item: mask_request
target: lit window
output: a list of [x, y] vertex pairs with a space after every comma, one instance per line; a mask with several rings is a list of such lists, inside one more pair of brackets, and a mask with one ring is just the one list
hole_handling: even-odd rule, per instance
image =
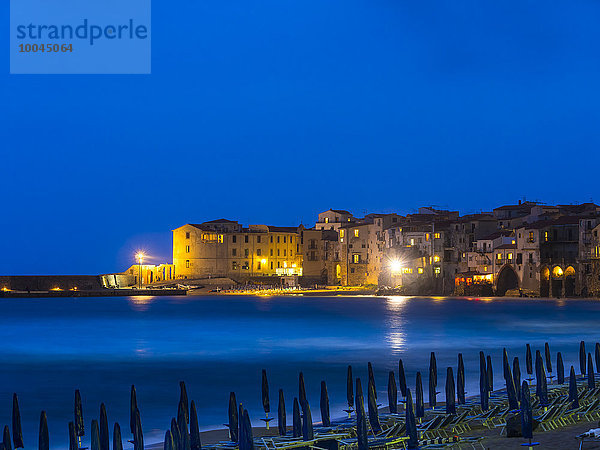
[[186, 263], [186, 268], [190, 268], [190, 262], [191, 261], [187, 260], [186, 261], [185, 265]]
[[497, 260], [502, 260], [502, 255], [503, 254], [499, 253], [497, 255]]
[[415, 243], [415, 240], [416, 239], [412, 238], [410, 240], [410, 244], [412, 247]]
[[517, 242], [513, 239], [512, 242], [513, 245]]
[[440, 261], [440, 257], [437, 255], [435, 255], [433, 259], [434, 263], [435, 261], [436, 263]]
[[353, 254], [353, 263], [359, 263], [360, 261], [360, 256], [359, 254], [355, 254], [354, 256]]
[[223, 243], [223, 236], [224, 235], [220, 234], [218, 236], [218, 243]]
[[435, 274], [440, 274], [441, 272], [441, 268], [439, 267], [435, 267], [434, 270]]
[[434, 233], [434, 238], [436, 239], [440, 239], [441, 235], [440, 233]]
[[329, 223], [329, 219], [327, 216], [325, 219], [325, 223]]
[[188, 245], [186, 246], [185, 247], [185, 252], [188, 253], [190, 252], [190, 246]]
[[548, 233], [546, 230], [544, 233], [544, 240], [547, 241], [548, 241]]
[[529, 242], [533, 242], [533, 231], [530, 231], [529, 234]]
[[357, 229], [354, 230], [354, 235], [355, 237], [359, 237], [359, 230]]
[[484, 272], [487, 272], [488, 268], [487, 266], [484, 266]]
[[429, 241], [430, 237], [430, 234], [428, 233], [426, 233], [425, 238], [426, 236], [426, 241]]
[[424, 271], [422, 267], [419, 267], [417, 270], [418, 274], [423, 274], [423, 270]]
[[408, 274], [412, 274], [413, 271], [412, 268], [403, 268], [403, 273]]
[[344, 238], [345, 232], [344, 228], [343, 230], [342, 228], [340, 231], [340, 238]]
[[512, 260], [513, 258], [513, 253], [511, 252], [512, 253], [508, 253], [507, 258], [507, 259]]

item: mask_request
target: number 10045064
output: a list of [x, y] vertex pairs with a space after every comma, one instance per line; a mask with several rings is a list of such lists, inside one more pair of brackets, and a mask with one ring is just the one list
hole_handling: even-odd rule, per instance
[[40, 52], [47, 53], [61, 53], [72, 52], [73, 50], [72, 44], [19, 44], [19, 53], [36, 53]]

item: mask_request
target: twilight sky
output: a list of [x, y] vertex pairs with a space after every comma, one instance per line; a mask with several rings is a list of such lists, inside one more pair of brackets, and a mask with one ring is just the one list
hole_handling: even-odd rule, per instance
[[[523, 198], [565, 203], [599, 200], [596, 168], [600, 162], [600, 35], [598, 2], [469, 1], [325, 0], [181, 0], [174, 2], [153, 1], [152, 76], [10, 75], [7, 52], [0, 71], [0, 129], [2, 208], [0, 219], [0, 274], [86, 274], [122, 271], [131, 263], [135, 249], [144, 248], [157, 262], [170, 261], [170, 230], [185, 223], [224, 217], [247, 223], [291, 225], [314, 223], [317, 213], [330, 207], [348, 209], [360, 216], [366, 212], [411, 212], [425, 203], [472, 213]], [[0, 20], [8, 28], [8, 2], [3, 3]], [[0, 48], [8, 48], [8, 33], [0, 34]]]

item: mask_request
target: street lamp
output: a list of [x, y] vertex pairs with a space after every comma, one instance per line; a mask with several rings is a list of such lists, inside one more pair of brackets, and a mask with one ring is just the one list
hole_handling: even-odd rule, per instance
[[138, 269], [139, 285], [140, 290], [142, 287], [142, 265], [144, 256], [145, 256], [143, 252], [138, 252], [135, 256], [138, 263]]

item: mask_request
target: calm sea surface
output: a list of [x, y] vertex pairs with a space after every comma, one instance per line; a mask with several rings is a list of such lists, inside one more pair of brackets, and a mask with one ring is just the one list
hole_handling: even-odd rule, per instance
[[467, 374], [467, 390], [474, 395], [478, 390], [478, 352], [482, 349], [493, 356], [496, 388], [501, 386], [502, 347], [508, 348], [510, 358], [519, 356], [524, 371], [525, 342], [543, 351], [544, 342], [549, 341], [555, 363], [555, 353], [562, 350], [566, 369], [577, 361], [579, 341], [586, 340], [588, 352], [599, 339], [600, 301], [579, 300], [471, 299], [384, 297], [205, 297], [33, 299], [0, 299], [0, 425], [9, 424], [13, 391], [19, 394], [26, 448], [36, 448], [40, 410], [47, 410], [52, 448], [66, 448], [68, 443], [67, 423], [73, 419], [73, 390], [80, 389], [83, 397], [86, 432], [84, 444], [89, 445], [89, 428], [92, 418], [98, 418], [100, 402], [106, 403], [111, 433], [114, 420], [120, 422], [124, 440], [129, 438], [129, 388], [136, 384], [146, 443], [160, 442], [177, 411], [180, 379], [186, 381], [189, 399], [196, 401], [201, 429], [221, 428], [226, 421], [229, 392], [234, 390], [256, 424], [263, 415], [260, 394], [261, 368], [268, 370], [272, 409], [276, 415], [277, 390], [283, 387], [290, 420], [293, 397], [297, 394], [297, 374], [303, 370], [315, 422], [320, 420], [319, 405], [320, 380], [327, 380], [332, 416], [344, 416], [346, 366], [352, 364], [356, 376], [366, 377], [368, 360], [373, 363], [380, 402], [386, 404], [388, 370], [397, 371], [398, 358], [403, 358], [410, 386], [414, 385], [416, 371], [422, 371], [425, 384], [430, 351], [436, 351], [441, 391], [445, 381], [445, 367], [457, 365], [457, 352], [463, 352]]

